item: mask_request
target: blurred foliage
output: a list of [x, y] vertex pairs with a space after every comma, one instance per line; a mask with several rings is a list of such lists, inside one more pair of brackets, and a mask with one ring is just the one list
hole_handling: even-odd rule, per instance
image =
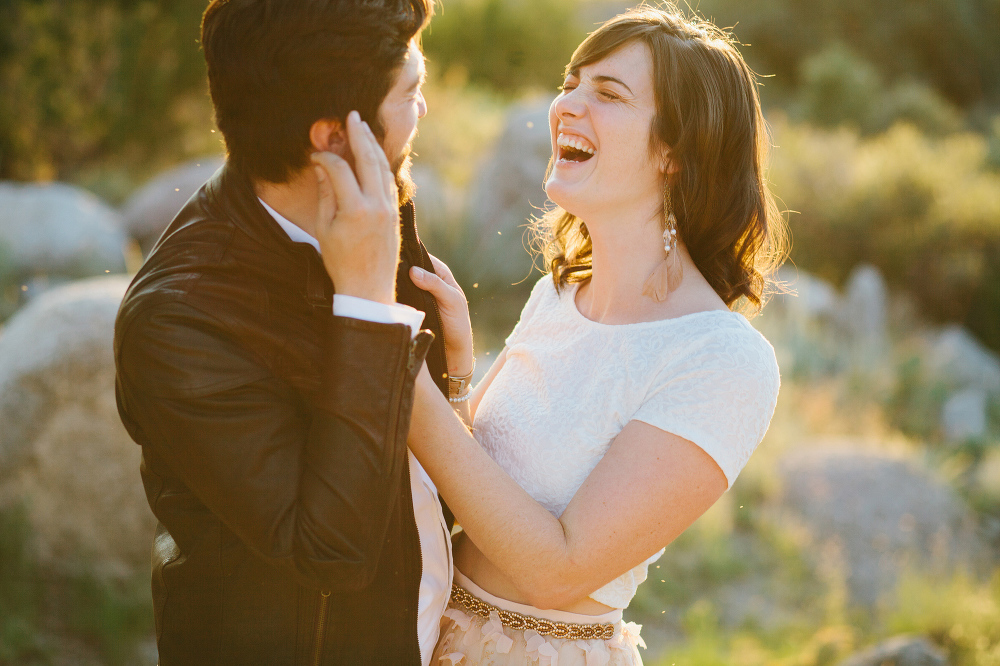
[[8, 92], [0, 97], [0, 179], [29, 180], [64, 180], [87, 184], [105, 184], [105, 195], [120, 199], [140, 179], [187, 155], [219, 149], [212, 128], [203, 57], [198, 47], [200, 14], [206, 3], [196, 0], [21, 0], [0, 3], [0, 89]]
[[812, 57], [839, 45], [869, 64], [874, 75], [892, 84], [912, 79], [930, 87], [950, 103], [964, 109], [1000, 105], [1000, 49], [1000, 4], [995, 0], [909, 0], [902, 2], [879, 0], [704, 0], [691, 5], [722, 26], [734, 26], [737, 37], [748, 46], [741, 50], [758, 73], [775, 77], [766, 81], [766, 93], [774, 102], [793, 95], [813, 73], [804, 64]]
[[475, 84], [485, 84], [507, 94], [518, 93], [536, 86], [553, 90], [562, 80], [563, 68], [587, 32], [579, 17], [578, 3], [571, 0], [442, 0], [424, 38], [424, 48], [430, 60], [437, 63], [444, 72], [451, 70]]
[[[0, 511], [0, 666], [24, 666], [57, 663], [101, 663], [113, 666], [134, 663], [138, 642], [150, 638], [153, 628], [152, 605], [147, 575], [121, 581], [95, 579], [82, 564], [77, 574], [56, 574], [39, 565], [31, 540], [31, 530], [24, 507], [16, 505]], [[82, 654], [89, 654], [91, 659], [81, 659]]]
[[799, 118], [820, 126], [852, 125], [867, 133], [882, 132], [896, 122], [907, 121], [924, 131], [934, 134], [944, 134], [961, 128], [962, 117], [958, 109], [927, 84], [911, 79], [887, 87], [876, 68], [841, 44], [835, 44], [803, 61], [801, 83], [796, 102], [789, 109]]
[[28, 546], [29, 525], [23, 508], [17, 507], [0, 513], [0, 665], [41, 663], [45, 654], [44, 643], [40, 639], [36, 630], [41, 614], [39, 599], [42, 589], [33, 555]]
[[988, 139], [977, 133], [954, 133], [941, 138], [929, 137], [908, 124], [897, 125], [886, 132], [866, 139], [850, 128], [826, 131], [774, 119], [776, 149], [771, 172], [774, 189], [793, 213], [789, 217], [794, 245], [792, 255], [800, 267], [841, 285], [852, 267], [864, 262], [877, 266], [893, 289], [912, 294], [925, 314], [936, 320], [961, 322], [989, 346], [1000, 350], [1000, 175], [988, 165]]

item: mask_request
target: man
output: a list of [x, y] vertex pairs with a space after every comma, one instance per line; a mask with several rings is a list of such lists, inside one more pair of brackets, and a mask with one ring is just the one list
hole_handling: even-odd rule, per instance
[[[449, 530], [433, 484], [405, 448], [414, 379], [425, 358], [442, 391], [472, 368], [448, 368], [435, 301], [408, 280], [413, 264], [432, 271], [428, 255], [416, 236], [407, 156], [418, 118], [427, 110], [419, 88], [425, 71], [417, 40], [433, 11], [432, 0], [212, 0], [203, 18], [202, 37], [216, 119], [227, 145], [227, 163], [184, 207], [162, 236], [132, 284], [119, 311], [115, 339], [119, 412], [133, 439], [143, 447], [142, 477], [150, 506], [159, 521], [152, 552], [154, 609], [160, 664], [428, 664], [451, 585]], [[325, 161], [333, 176], [324, 176], [311, 160]], [[422, 321], [437, 337], [418, 331]]]

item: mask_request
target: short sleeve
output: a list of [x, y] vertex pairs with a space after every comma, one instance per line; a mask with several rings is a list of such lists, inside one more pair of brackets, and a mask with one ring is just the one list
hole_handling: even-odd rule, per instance
[[688, 350], [662, 369], [633, 418], [691, 441], [708, 453], [724, 472], [730, 488], [764, 435], [774, 413], [780, 381], [774, 350], [763, 336], [743, 320], [742, 325], [714, 330], [694, 340]]
[[521, 313], [519, 320], [512, 331], [505, 340], [505, 346], [511, 347], [537, 309], [539, 302], [543, 299], [545, 294], [554, 291], [553, 279], [551, 274], [544, 274], [536, 283], [532, 289], [531, 293]]

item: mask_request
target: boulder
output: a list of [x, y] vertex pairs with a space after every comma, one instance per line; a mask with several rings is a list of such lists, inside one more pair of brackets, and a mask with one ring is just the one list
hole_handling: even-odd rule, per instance
[[502, 279], [520, 280], [527, 275], [531, 265], [531, 258], [524, 246], [525, 226], [531, 218], [538, 215], [548, 200], [543, 188], [547, 166], [551, 156], [551, 146], [548, 124], [548, 107], [551, 99], [523, 103], [512, 108], [492, 154], [478, 174], [473, 187], [473, 194], [469, 204], [470, 222], [480, 230], [473, 250], [480, 259], [484, 274], [496, 274]]
[[845, 284], [843, 308], [840, 315], [843, 327], [851, 334], [855, 349], [862, 358], [867, 361], [874, 360], [883, 353], [887, 345], [887, 303], [888, 299], [886, 285], [878, 269], [873, 266], [863, 264], [854, 268]]
[[971, 439], [980, 438], [987, 434], [988, 418], [988, 397], [985, 391], [979, 388], [968, 388], [959, 391], [950, 396], [945, 402], [942, 408], [941, 425], [947, 440], [954, 442], [961, 442]]
[[790, 317], [796, 320], [807, 321], [834, 318], [840, 310], [840, 296], [834, 286], [820, 278], [791, 266], [783, 266], [778, 272], [777, 278], [792, 290], [787, 294], [777, 293], [769, 305], [768, 313], [775, 309], [780, 309]]
[[92, 194], [74, 186], [60, 183], [42, 184], [20, 184], [5, 182], [0, 184], [0, 270], [19, 277], [50, 274], [81, 277], [109, 272], [118, 273], [124, 269], [123, 245], [126, 239], [119, 214]]
[[930, 373], [950, 388], [976, 388], [991, 394], [1000, 393], [1000, 358], [981, 344], [961, 326], [953, 325], [944, 328], [930, 340], [927, 362]]
[[422, 164], [414, 164], [411, 169], [411, 176], [417, 189], [414, 199], [417, 210], [417, 222], [421, 230], [430, 228], [438, 228], [446, 225], [455, 213], [454, 207], [449, 199], [445, 184], [440, 176], [432, 167]]
[[125, 229], [131, 237], [138, 241], [144, 252], [148, 252], [167, 226], [192, 195], [223, 165], [224, 160], [216, 156], [207, 156], [189, 162], [158, 175], [134, 193], [126, 202], [123, 208], [123, 217]]
[[950, 487], [913, 461], [859, 449], [817, 446], [814, 450], [800, 450], [787, 456], [779, 465], [781, 492], [773, 518], [783, 524], [797, 525], [806, 538], [808, 552], [818, 555], [826, 572], [843, 578], [852, 603], [871, 608], [883, 598], [894, 595], [899, 573], [907, 567], [944, 574], [959, 568], [975, 570], [990, 563], [991, 551], [980, 539], [974, 514]]
[[855, 655], [842, 662], [838, 666], [946, 666], [948, 662], [942, 651], [924, 637], [899, 636], [887, 640], [873, 647]]
[[114, 389], [113, 332], [115, 316], [130, 279], [118, 274], [76, 282], [44, 292], [9, 320], [0, 337], [0, 454], [0, 508], [20, 503], [27, 512], [40, 560], [58, 570], [72, 571], [83, 563], [100, 576], [129, 576], [147, 568], [155, 521], [147, 505], [139, 473], [140, 448], [131, 441], [118, 416]]

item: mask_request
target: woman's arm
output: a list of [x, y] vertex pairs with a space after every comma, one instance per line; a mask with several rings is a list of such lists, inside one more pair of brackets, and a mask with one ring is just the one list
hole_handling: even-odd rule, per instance
[[505, 473], [476, 442], [435, 387], [425, 368], [417, 380], [409, 444], [466, 532], [482, 553], [513, 581], [530, 603], [540, 608], [561, 608], [577, 601], [650, 557], [678, 536], [720, 497], [727, 487], [726, 477], [710, 456], [692, 442], [636, 420], [627, 424], [557, 520]]
[[470, 422], [474, 424], [475, 415], [479, 405], [485, 393], [495, 378], [502, 368], [506, 360], [508, 348], [505, 346], [491, 366], [488, 372], [472, 391], [472, 395], [468, 403], [470, 408]]

